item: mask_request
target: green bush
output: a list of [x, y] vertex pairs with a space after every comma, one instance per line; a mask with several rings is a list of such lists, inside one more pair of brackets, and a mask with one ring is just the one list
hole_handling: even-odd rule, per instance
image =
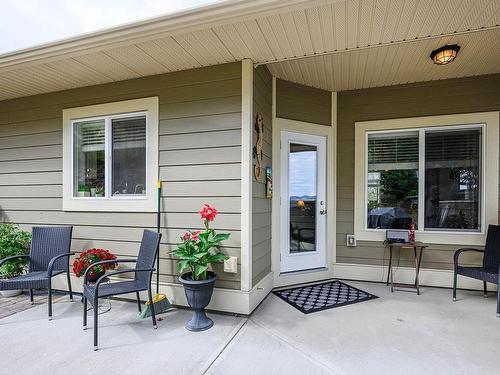
[[[11, 224], [0, 224], [0, 260], [11, 256], [28, 254], [31, 241], [31, 233], [21, 230], [17, 225]], [[14, 259], [5, 263], [5, 264], [0, 267], [0, 277], [5, 278], [10, 278], [22, 274], [25, 270], [28, 263], [28, 258], [22, 258], [20, 259]]]

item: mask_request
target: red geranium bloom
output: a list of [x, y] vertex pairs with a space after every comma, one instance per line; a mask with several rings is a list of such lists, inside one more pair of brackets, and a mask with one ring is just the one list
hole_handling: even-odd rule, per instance
[[210, 221], [213, 221], [215, 218], [218, 212], [217, 211], [214, 207], [209, 205], [210, 204], [205, 204], [203, 208], [202, 208], [200, 212], [202, 219]]
[[[85, 251], [78, 256], [75, 260], [73, 264], [73, 271], [77, 277], [81, 277], [89, 266], [96, 262], [104, 260], [112, 260], [117, 259], [115, 255], [111, 254], [109, 250], [101, 249], [97, 249], [93, 248]], [[110, 269], [115, 269], [117, 263], [110, 263], [108, 264], [98, 265], [93, 267], [89, 273], [94, 274], [100, 273]]]

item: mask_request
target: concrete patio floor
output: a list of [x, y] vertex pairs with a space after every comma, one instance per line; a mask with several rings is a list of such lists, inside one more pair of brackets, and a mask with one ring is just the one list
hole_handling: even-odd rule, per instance
[[271, 294], [249, 318], [219, 314], [208, 314], [215, 320], [215, 326], [207, 332], [192, 333], [183, 328], [191, 313], [181, 308], [164, 314], [157, 331], [153, 330], [150, 320], [137, 320], [136, 304], [112, 300], [112, 310], [100, 317], [100, 351], [92, 352], [92, 330], [83, 331], [81, 327], [81, 303], [63, 298], [54, 306], [54, 320], [49, 322], [43, 305], [0, 319], [0, 352], [2, 356], [1, 373], [32, 374], [85, 374], [99, 372], [114, 374], [343, 374], [498, 374], [500, 366], [500, 320], [495, 317], [495, 293], [484, 299], [481, 292], [459, 291], [457, 303], [451, 302], [451, 290], [432, 288], [422, 288], [422, 295], [402, 291], [391, 293], [384, 284], [347, 282], [352, 285], [379, 296], [379, 299], [305, 315]]

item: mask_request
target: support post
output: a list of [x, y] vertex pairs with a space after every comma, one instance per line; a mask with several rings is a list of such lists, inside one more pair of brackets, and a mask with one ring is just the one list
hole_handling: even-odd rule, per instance
[[252, 151], [253, 129], [253, 62], [247, 58], [242, 61], [242, 94], [241, 98], [242, 102], [241, 111], [241, 180], [241, 254], [240, 258], [241, 268], [241, 291], [250, 291], [252, 288], [252, 185], [253, 181], [252, 174]]

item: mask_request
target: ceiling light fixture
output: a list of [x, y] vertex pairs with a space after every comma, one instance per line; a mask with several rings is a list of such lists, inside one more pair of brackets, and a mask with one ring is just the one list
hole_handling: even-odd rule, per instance
[[460, 49], [460, 46], [455, 44], [456, 45], [446, 45], [435, 50], [431, 53], [430, 57], [436, 65], [445, 65], [453, 61], [456, 57]]

